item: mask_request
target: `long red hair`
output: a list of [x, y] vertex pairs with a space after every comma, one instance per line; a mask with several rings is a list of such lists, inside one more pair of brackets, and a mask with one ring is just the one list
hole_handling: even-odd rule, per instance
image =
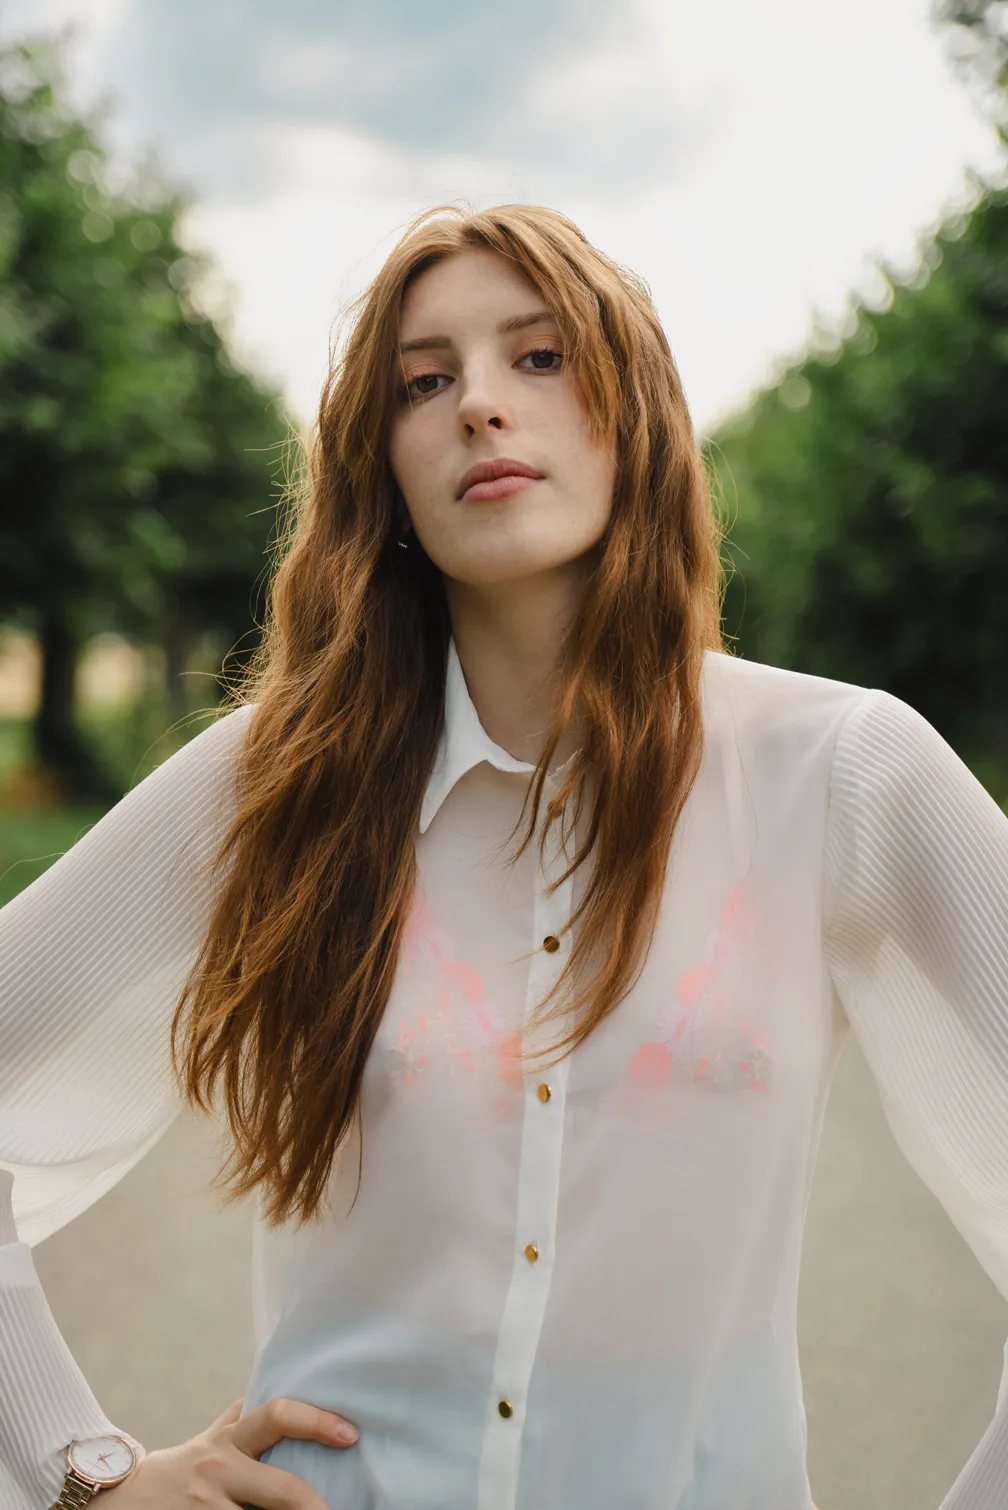
[[[531, 809], [519, 856], [535, 836], [546, 772], [576, 706], [587, 732], [544, 825], [576, 819], [591, 776], [592, 818], [570, 869], [594, 856], [590, 880], [575, 916], [572, 958], [540, 1008], [545, 1020], [570, 1019], [553, 1050], [568, 1054], [627, 996], [653, 937], [675, 826], [703, 758], [700, 677], [705, 650], [723, 650], [721, 529], [674, 360], [644, 282], [594, 249], [571, 220], [541, 206], [505, 205], [477, 213], [441, 205], [414, 220], [360, 300], [350, 337], [328, 376], [307, 450], [289, 540], [274, 576], [261, 649], [236, 699], [255, 703], [237, 767], [237, 815], [217, 858], [219, 882], [209, 928], [172, 1022], [172, 1059], [186, 1097], [208, 1111], [220, 1086], [234, 1147], [223, 1175], [232, 1199], [257, 1189], [268, 1221], [317, 1218], [333, 1161], [357, 1111], [363, 1068], [394, 982], [401, 930], [414, 892], [417, 821], [440, 734], [450, 623], [441, 575], [413, 536], [408, 552], [395, 548], [397, 490], [386, 455], [400, 308], [409, 281], [434, 262], [469, 247], [488, 249], [510, 260], [538, 290], [555, 318], [594, 435], [616, 438], [618, 473], [610, 519], [579, 615], [559, 650], [557, 711], [529, 789]], [[586, 987], [570, 1001], [558, 1000], [586, 961], [596, 962]]]

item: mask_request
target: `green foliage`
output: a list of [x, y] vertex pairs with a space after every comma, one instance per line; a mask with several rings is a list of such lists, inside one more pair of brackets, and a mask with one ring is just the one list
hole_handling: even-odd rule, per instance
[[[85, 833], [122, 793], [133, 788], [184, 743], [207, 726], [209, 709], [173, 723], [164, 699], [146, 697], [124, 707], [86, 707], [81, 714], [82, 731], [110, 778], [110, 796], [104, 801], [51, 806], [19, 801], [0, 808], [0, 907], [30, 883]], [[21, 768], [31, 745], [31, 724], [26, 718], [0, 718], [0, 787]]]
[[188, 416], [198, 388], [197, 365], [178, 337], [182, 314], [168, 275], [173, 262], [151, 248], [169, 245], [175, 205], [140, 213], [114, 197], [104, 184], [104, 155], [87, 126], [62, 114], [45, 66], [54, 60], [19, 45], [0, 52], [0, 216], [3, 226], [0, 284], [9, 316], [0, 353], [0, 487], [11, 504], [0, 523], [0, 612], [65, 604], [70, 596], [81, 609], [116, 600], [134, 558], [151, 554], [137, 521], [157, 471], [181, 452], [195, 461], [200, 443]]
[[44, 812], [0, 813], [0, 908], [39, 876], [103, 816], [104, 808], [98, 804], [72, 807], [63, 807]]
[[932, 0], [932, 19], [944, 31], [948, 49], [958, 69], [977, 97], [981, 107], [997, 127], [1003, 139], [1008, 140], [1008, 0]]
[[711, 459], [729, 502], [737, 495], [738, 515], [726, 548], [734, 575], [726, 601], [726, 625], [748, 657], [886, 689], [917, 707], [965, 756], [1008, 771], [1008, 708], [1003, 654], [1008, 641], [1008, 311], [1008, 194], [990, 191], [971, 215], [950, 221], [924, 249], [920, 273], [901, 287], [886, 268], [892, 295], [888, 311], [853, 305], [846, 340], [810, 352], [714, 437]]
[[[104, 805], [95, 804], [39, 810], [19, 803], [16, 807], [0, 808], [0, 908], [40, 875], [103, 815]], [[0, 718], [0, 785], [22, 764], [30, 747], [31, 731], [27, 719]]]
[[256, 589], [273, 531], [277, 469], [290, 428], [277, 395], [237, 367], [214, 321], [200, 312], [197, 294], [207, 263], [180, 244], [175, 226], [187, 203], [149, 174], [127, 190], [112, 190], [108, 163], [95, 129], [62, 108], [60, 59], [53, 43], [0, 46], [0, 486], [6, 505], [0, 517], [0, 617], [38, 630], [46, 663], [36, 740], [41, 759], [62, 771], [72, 789], [110, 795], [109, 781], [89, 758], [72, 713], [73, 665], [82, 636], [111, 628], [166, 648], [173, 712], [182, 712], [177, 680], [196, 638], [215, 630], [222, 647], [256, 643]]

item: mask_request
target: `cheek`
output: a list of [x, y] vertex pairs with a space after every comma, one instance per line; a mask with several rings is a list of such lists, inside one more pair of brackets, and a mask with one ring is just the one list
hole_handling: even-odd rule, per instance
[[593, 452], [594, 472], [597, 483], [600, 497], [604, 498], [607, 513], [611, 507], [617, 479], [617, 463], [614, 449], [597, 449]]
[[407, 503], [422, 501], [425, 491], [429, 491], [436, 474], [436, 462], [443, 449], [438, 443], [431, 424], [421, 422], [425, 416], [418, 413], [395, 418], [390, 427], [388, 441], [389, 464], [394, 477]]
[[552, 419], [553, 432], [567, 462], [564, 469], [579, 491], [587, 489], [594, 500], [610, 505], [617, 471], [614, 445], [599, 442], [591, 429], [587, 415], [576, 392], [566, 389]]
[[571, 425], [568, 458], [567, 475], [582, 507], [587, 505], [593, 519], [608, 518], [611, 508], [617, 476], [617, 465], [614, 451], [599, 444], [584, 420], [579, 417], [576, 423]]
[[410, 463], [412, 450], [406, 428], [399, 419], [393, 418], [388, 431], [387, 448], [390, 468], [397, 484], [405, 496], [408, 490], [410, 474], [412, 470]]

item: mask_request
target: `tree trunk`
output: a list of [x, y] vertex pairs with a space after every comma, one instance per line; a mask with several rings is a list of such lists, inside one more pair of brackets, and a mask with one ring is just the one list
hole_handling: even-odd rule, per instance
[[192, 648], [192, 634], [191, 627], [180, 605], [172, 599], [167, 608], [162, 637], [162, 646], [165, 657], [165, 693], [169, 721], [173, 723], [184, 717], [188, 710], [189, 698], [185, 676]]
[[76, 723], [75, 694], [79, 644], [66, 614], [57, 608], [44, 614], [40, 628], [40, 644], [42, 660], [41, 701], [33, 725], [35, 756], [41, 771], [51, 777], [66, 799], [110, 799], [109, 782], [82, 737]]

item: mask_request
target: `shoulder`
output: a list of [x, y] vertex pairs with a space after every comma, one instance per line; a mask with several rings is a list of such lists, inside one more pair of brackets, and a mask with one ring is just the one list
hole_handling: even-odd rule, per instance
[[916, 708], [883, 689], [869, 689], [846, 720], [837, 738], [832, 778], [835, 795], [852, 807], [878, 806], [906, 816], [921, 812], [926, 805], [953, 801], [956, 794], [968, 794], [971, 800], [980, 796], [993, 807], [997, 806], [956, 750]]
[[245, 704], [224, 712], [207, 714], [201, 717], [202, 726], [176, 751], [157, 767], [147, 781], [172, 775], [190, 779], [199, 772], [212, 772], [234, 766], [240, 753], [255, 708], [254, 704]]
[[782, 755], [819, 757], [830, 770], [832, 781], [850, 786], [901, 789], [911, 796], [914, 783], [924, 777], [934, 781], [967, 774], [965, 764], [929, 721], [911, 705], [884, 689], [790, 670], [726, 654], [709, 653], [705, 664], [703, 684], [707, 720], [712, 733], [722, 727], [767, 759]]
[[706, 657], [702, 682], [705, 722], [712, 735], [724, 730], [756, 752], [765, 752], [769, 758], [774, 751], [817, 752], [828, 760], [839, 735], [850, 715], [874, 693], [859, 684], [787, 669], [725, 653], [711, 652]]
[[249, 703], [209, 717], [204, 726], [125, 795], [103, 822], [107, 825], [113, 816], [124, 822], [146, 821], [153, 812], [173, 816], [179, 824], [200, 824], [209, 814], [221, 817], [232, 804], [237, 763], [255, 706]]

